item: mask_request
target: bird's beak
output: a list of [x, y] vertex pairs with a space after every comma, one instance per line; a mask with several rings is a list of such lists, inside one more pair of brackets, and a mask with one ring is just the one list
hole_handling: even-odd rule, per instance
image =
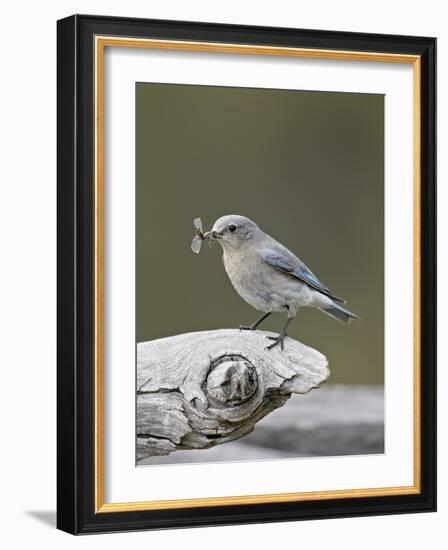
[[204, 238], [210, 240], [219, 240], [221, 237], [219, 233], [215, 231], [212, 230], [205, 233], [204, 234]]

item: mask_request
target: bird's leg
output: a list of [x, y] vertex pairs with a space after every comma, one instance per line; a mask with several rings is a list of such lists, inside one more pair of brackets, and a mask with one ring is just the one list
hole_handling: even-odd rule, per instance
[[272, 313], [269, 311], [266, 313], [260, 318], [251, 325], [241, 325], [239, 326], [239, 330], [256, 330], [259, 325]]
[[281, 332], [278, 336], [274, 337], [268, 336], [266, 339], [273, 340], [272, 344], [269, 344], [265, 349], [269, 350], [273, 348], [280, 343], [281, 350], [283, 351], [284, 345], [284, 340], [287, 335], [287, 331], [288, 327], [292, 321], [295, 317], [295, 312], [291, 311], [291, 310], [287, 305], [288, 313], [288, 317], [286, 322]]

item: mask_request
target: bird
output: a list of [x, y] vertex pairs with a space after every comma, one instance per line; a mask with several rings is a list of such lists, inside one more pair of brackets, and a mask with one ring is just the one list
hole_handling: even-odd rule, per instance
[[240, 325], [240, 330], [255, 330], [273, 312], [287, 312], [287, 320], [278, 336], [267, 336], [272, 342], [265, 348], [269, 350], [278, 345], [283, 350], [288, 328], [301, 307], [314, 307], [340, 321], [347, 323], [353, 320], [359, 320], [359, 317], [341, 305], [346, 302], [331, 292], [302, 261], [287, 248], [259, 228], [255, 222], [244, 216], [232, 214], [223, 216], [216, 220], [211, 230], [204, 234], [205, 239], [218, 242], [222, 246], [224, 267], [231, 282], [237, 293], [249, 304], [257, 310], [263, 312], [262, 316], [250, 325]]

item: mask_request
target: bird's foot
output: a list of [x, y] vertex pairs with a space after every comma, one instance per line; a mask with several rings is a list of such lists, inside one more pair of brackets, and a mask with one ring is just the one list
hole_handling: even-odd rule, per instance
[[252, 331], [256, 330], [256, 324], [252, 324], [254, 325], [241, 325], [239, 326], [239, 330], [248, 330]]
[[287, 335], [285, 334], [279, 334], [279, 335], [275, 337], [267, 336], [266, 338], [270, 340], [273, 340], [273, 342], [267, 346], [266, 346], [265, 350], [270, 350], [275, 347], [275, 346], [280, 345], [282, 352], [284, 348], [284, 340]]

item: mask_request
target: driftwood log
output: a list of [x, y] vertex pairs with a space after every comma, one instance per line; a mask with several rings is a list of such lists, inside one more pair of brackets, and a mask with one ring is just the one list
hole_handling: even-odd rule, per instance
[[240, 438], [251, 432], [258, 421], [285, 403], [293, 393], [304, 394], [317, 387], [328, 378], [330, 373], [327, 360], [321, 353], [290, 338], [285, 339], [284, 351], [278, 347], [266, 351], [267, 337], [273, 333], [259, 331], [253, 332], [227, 329], [184, 334], [138, 344], [137, 357], [137, 460], [159, 455], [166, 455], [178, 450], [205, 449]]

